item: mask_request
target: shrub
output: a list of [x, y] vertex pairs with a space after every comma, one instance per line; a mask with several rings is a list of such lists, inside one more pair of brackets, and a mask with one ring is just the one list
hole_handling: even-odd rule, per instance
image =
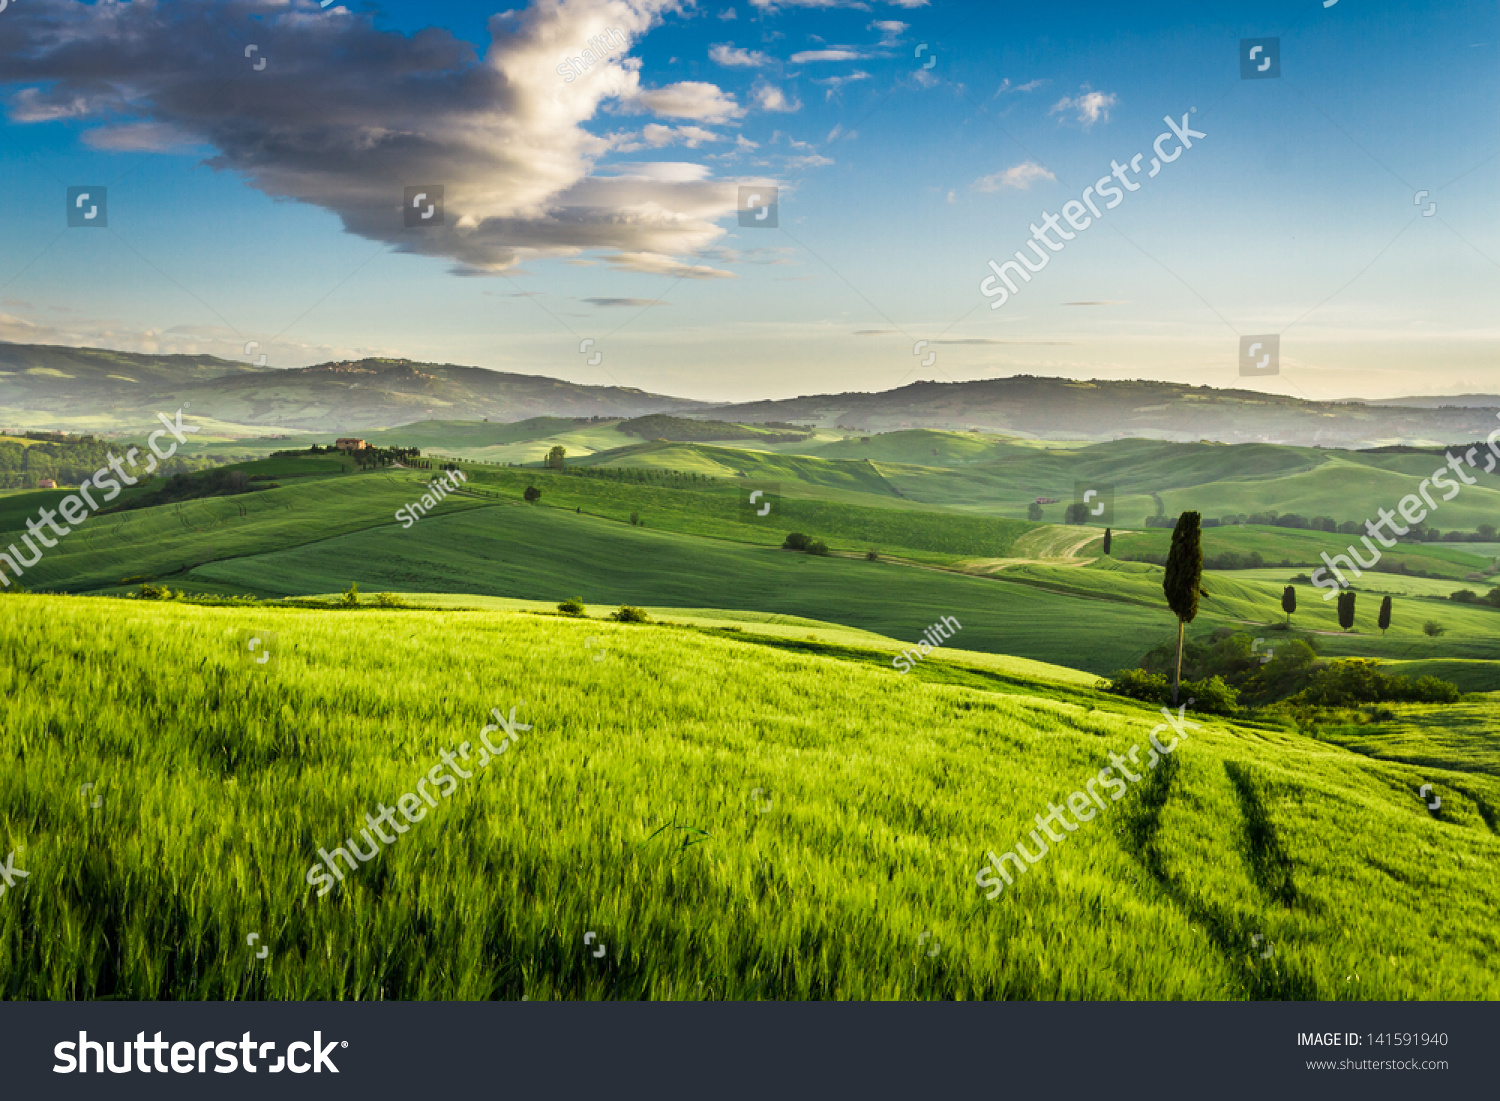
[[582, 616], [585, 612], [585, 606], [580, 597], [573, 597], [565, 600], [557, 605], [558, 611], [564, 614], [572, 616]]
[[1471, 590], [1464, 589], [1453, 592], [1449, 595], [1448, 599], [1453, 602], [1469, 604], [1477, 603], [1479, 600], [1478, 594]]
[[826, 556], [829, 552], [828, 546], [822, 540], [814, 540], [807, 545], [806, 552], [811, 555]]
[[651, 621], [649, 616], [642, 608], [626, 605], [622, 605], [617, 611], [611, 614], [610, 619], [622, 623], [647, 623]]
[[359, 606], [360, 600], [357, 583], [352, 583], [349, 590], [344, 593], [341, 603], [346, 606]]
[[540, 499], [541, 495], [541, 490], [534, 486], [528, 486], [523, 493], [524, 500], [530, 503], [534, 503]]
[[1445, 627], [1440, 623], [1434, 620], [1430, 620], [1424, 623], [1423, 628], [1424, 633], [1430, 637], [1437, 637], [1445, 633]]
[[374, 595], [376, 605], [380, 607], [401, 607], [405, 606], [405, 602], [399, 595], [388, 592], [382, 592]]
[[878, 551], [874, 549], [871, 549], [866, 552], [865, 557], [867, 561], [875, 561], [879, 560], [879, 556]]
[[1226, 714], [1235, 712], [1239, 706], [1239, 692], [1216, 675], [1201, 680], [1184, 682], [1182, 687], [1187, 698], [1194, 701], [1191, 706], [1202, 712]]
[[634, 511], [630, 514], [629, 521], [632, 526], [637, 526], [640, 522], [639, 513]]
[[798, 532], [794, 532], [787, 535], [782, 548], [799, 551], [806, 551], [812, 541], [807, 535]]
[[1370, 703], [1403, 702], [1451, 703], [1457, 701], [1461, 694], [1456, 685], [1430, 676], [1421, 677], [1414, 681], [1406, 677], [1386, 675], [1378, 671], [1377, 662], [1367, 659], [1352, 659], [1334, 662], [1315, 673], [1307, 688], [1290, 699], [1293, 704], [1327, 707], [1350, 707]]
[[1140, 669], [1125, 669], [1116, 672], [1112, 679], [1101, 684], [1104, 691], [1149, 703], [1165, 703], [1170, 697], [1170, 685], [1165, 676]]
[[136, 596], [140, 599], [165, 600], [172, 599], [172, 594], [169, 588], [152, 584], [142, 584]]

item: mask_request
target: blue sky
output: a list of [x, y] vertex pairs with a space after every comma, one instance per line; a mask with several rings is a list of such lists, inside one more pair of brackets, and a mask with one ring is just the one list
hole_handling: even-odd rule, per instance
[[[1, 164], [9, 202], [0, 231], [0, 339], [244, 357], [247, 341], [279, 367], [375, 353], [466, 364], [713, 399], [776, 397], [1029, 373], [1087, 378], [1160, 378], [1327, 398], [1500, 390], [1494, 301], [1500, 286], [1500, 225], [1493, 198], [1500, 179], [1500, 8], [1495, 4], [1204, 4], [712, 3], [600, 0], [501, 7], [453, 1], [319, 7], [313, 0], [85, 4], [70, 0], [13, 0], [0, 15]], [[1032, 237], [1030, 226], [1136, 155], [1184, 115], [1204, 137], [1073, 239], [997, 310], [980, 284]], [[65, 228], [64, 193], [69, 185], [108, 185], [108, 228]], [[405, 187], [444, 186], [446, 226], [408, 229], [402, 219]], [[1240, 336], [1280, 334], [1280, 375], [1241, 380]], [[741, 228], [736, 210], [741, 186], [780, 189], [777, 228]], [[1279, 38], [1280, 77], [1241, 79], [1240, 39]], [[628, 43], [567, 82], [556, 68], [612, 27]]]

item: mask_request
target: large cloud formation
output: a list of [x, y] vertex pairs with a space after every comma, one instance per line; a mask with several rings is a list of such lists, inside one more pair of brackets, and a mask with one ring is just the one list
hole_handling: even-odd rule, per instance
[[[596, 171], [598, 159], [637, 135], [592, 133], [583, 126], [604, 108], [721, 123], [744, 115], [732, 96], [703, 82], [645, 88], [629, 47], [677, 5], [677, 0], [540, 0], [488, 20], [493, 43], [485, 54], [441, 29], [408, 35], [376, 29], [369, 17], [308, 0], [25, 0], [0, 18], [0, 82], [11, 88], [10, 115], [16, 121], [74, 120], [99, 123], [84, 139], [98, 149], [138, 150], [211, 147], [213, 167], [233, 171], [267, 195], [309, 203], [337, 214], [349, 232], [420, 254], [449, 258], [466, 275], [502, 271], [532, 257], [567, 256], [602, 248], [620, 268], [707, 278], [727, 273], [675, 259], [697, 253], [724, 233], [714, 222], [735, 210], [738, 180], [715, 180], [699, 165], [642, 166]], [[405, 228], [404, 188], [443, 186], [445, 226]], [[557, 69], [575, 56], [585, 67], [569, 82]], [[611, 30], [619, 32], [610, 46], [599, 46]]]

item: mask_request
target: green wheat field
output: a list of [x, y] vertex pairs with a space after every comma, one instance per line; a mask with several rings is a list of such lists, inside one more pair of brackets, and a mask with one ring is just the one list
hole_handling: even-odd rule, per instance
[[[1145, 745], [1161, 710], [1101, 690], [1100, 681], [1175, 636], [1156, 564], [1168, 532], [1142, 524], [1158, 495], [1217, 514], [1291, 502], [1342, 521], [1373, 513], [1410, 457], [1344, 460], [1303, 506], [1286, 474], [1332, 463], [1323, 452], [1124, 442], [1058, 450], [950, 433], [895, 433], [797, 444], [779, 451], [635, 440], [591, 422], [436, 427], [436, 435], [500, 448], [460, 459], [469, 482], [413, 527], [393, 513], [422, 495], [433, 470], [360, 470], [328, 454], [282, 455], [236, 463], [257, 491], [181, 499], [94, 515], [0, 597], [0, 858], [19, 872], [0, 896], [0, 997], [15, 999], [1493, 999], [1500, 995], [1500, 607], [1449, 595], [1494, 585], [1493, 547], [1475, 543], [1402, 544], [1390, 559], [1404, 572], [1367, 575], [1345, 632], [1305, 576], [1350, 536], [1257, 523], [1205, 531], [1207, 557], [1258, 553], [1259, 569], [1210, 570], [1189, 638], [1317, 642], [1322, 661], [1362, 656], [1408, 676], [1438, 675], [1467, 693], [1457, 704], [1388, 704], [1309, 723], [1245, 709], [1202, 726], [1127, 794], [990, 902], [974, 879], [1110, 760]], [[398, 804], [451, 753], [471, 775], [321, 896], [320, 850], [367, 848], [365, 816]], [[1102, 529], [1031, 520], [1030, 498], [1102, 469], [1118, 482], [1112, 556], [1102, 554]], [[0, 496], [0, 547], [67, 488]], [[564, 441], [582, 456], [564, 471], [497, 465], [507, 449]], [[891, 660], [945, 614], [963, 625], [907, 676]], [[532, 727], [487, 768], [474, 763], [494, 710]], [[743, 484], [777, 487], [770, 520], [747, 518]], [[827, 541], [828, 556], [780, 548], [789, 530]], [[607, 618], [620, 603], [644, 606], [648, 623]], [[1292, 583], [1302, 596], [1289, 628], [1280, 597]], [[1374, 622], [1383, 594], [1396, 612], [1387, 631]], [[557, 602], [579, 596], [586, 614], [570, 618]]]

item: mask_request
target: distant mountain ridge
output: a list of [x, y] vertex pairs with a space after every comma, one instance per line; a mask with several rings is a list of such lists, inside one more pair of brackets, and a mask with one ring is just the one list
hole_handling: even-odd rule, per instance
[[982, 432], [1040, 439], [1100, 441], [1130, 437], [1179, 441], [1254, 442], [1345, 448], [1403, 445], [1438, 446], [1483, 440], [1499, 423], [1485, 395], [1401, 399], [1409, 404], [1375, 401], [1317, 402], [1284, 395], [1155, 381], [1074, 380], [1023, 375], [959, 383], [918, 382], [886, 392], [829, 394], [745, 403], [707, 403], [617, 386], [588, 386], [542, 376], [401, 359], [371, 358], [281, 370], [206, 356], [136, 354], [94, 349], [0, 343], [0, 424], [36, 423], [44, 414], [48, 427], [99, 431], [132, 429], [188, 403], [194, 418], [253, 429], [284, 428], [300, 432], [368, 432], [424, 421], [516, 422], [538, 417], [642, 417], [658, 414], [756, 424], [838, 426], [871, 433], [913, 428]]
[[98, 425], [101, 416], [120, 426], [150, 422], [159, 410], [170, 411], [188, 402], [195, 417], [242, 425], [326, 432], [367, 430], [431, 419], [517, 421], [544, 415], [629, 417], [699, 408], [701, 403], [620, 387], [587, 386], [541, 376], [494, 371], [484, 368], [376, 358], [283, 369], [233, 362], [210, 356], [158, 356], [100, 350], [0, 343], [0, 423], [8, 410], [50, 413], [59, 427], [72, 423]]
[[1481, 406], [1425, 408], [1356, 402], [1318, 402], [1276, 394], [1157, 381], [1076, 380], [1024, 375], [960, 383], [919, 382], [887, 392], [805, 396], [792, 399], [722, 405], [697, 411], [694, 415], [750, 422], [773, 420], [849, 428], [872, 433], [908, 428], [979, 431], [1056, 440], [1102, 440], [1137, 437], [1189, 442], [1203, 440], [1231, 443], [1264, 442], [1303, 446], [1350, 448], [1397, 444], [1441, 445], [1483, 439], [1499, 423], [1490, 409]]

